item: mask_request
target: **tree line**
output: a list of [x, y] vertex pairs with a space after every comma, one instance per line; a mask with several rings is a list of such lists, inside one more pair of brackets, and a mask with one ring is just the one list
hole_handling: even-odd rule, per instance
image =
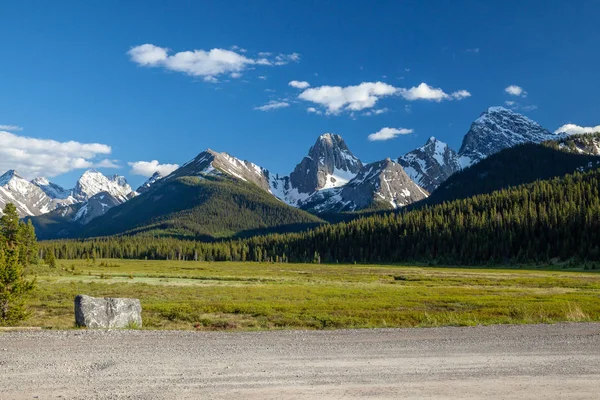
[[372, 215], [347, 222], [321, 226], [300, 233], [274, 234], [237, 240], [228, 240], [211, 243], [154, 236], [122, 236], [73, 241], [54, 241], [42, 243], [42, 252], [51, 252], [58, 258], [109, 258], [220, 261], [325, 262], [329, 263], [430, 262], [445, 264], [480, 265], [488, 263], [531, 262], [545, 262], [552, 259], [600, 261], [600, 169], [510, 188], [414, 210]]

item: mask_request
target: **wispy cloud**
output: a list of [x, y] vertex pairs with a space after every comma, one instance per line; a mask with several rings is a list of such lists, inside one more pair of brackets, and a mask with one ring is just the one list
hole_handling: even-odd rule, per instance
[[504, 89], [506, 93], [507, 93], [514, 96], [522, 97], [526, 97], [528, 93], [522, 87], [515, 85], [510, 85]]
[[369, 135], [368, 138], [369, 141], [384, 141], [392, 139], [400, 135], [404, 135], [413, 133], [415, 131], [412, 129], [400, 128], [396, 128], [384, 127], [377, 132]]
[[11, 169], [16, 169], [26, 177], [31, 178], [39, 176], [53, 177], [73, 170], [106, 166], [115, 167], [114, 160], [95, 161], [99, 155], [109, 155], [112, 150], [110, 146], [98, 143], [82, 143], [74, 141], [61, 142], [48, 139], [42, 139], [22, 136], [0, 129], [0, 172]]
[[157, 160], [153, 160], [151, 161], [143, 161], [129, 162], [128, 164], [131, 168], [131, 173], [134, 175], [138, 175], [146, 177], [151, 177], [155, 172], [159, 172], [162, 176], [166, 176], [176, 170], [180, 166], [177, 164], [162, 164]]
[[522, 105], [521, 103], [514, 101], [505, 101], [504, 104], [508, 107], [514, 110], [527, 111], [532, 111], [538, 109], [537, 105]]
[[278, 101], [272, 100], [267, 103], [267, 104], [253, 108], [256, 110], [263, 111], [269, 111], [277, 109], [289, 107], [290, 103], [283, 101]]
[[0, 125], [0, 130], [7, 131], [22, 131], [23, 129], [22, 127], [14, 125]]
[[387, 108], [384, 108], [380, 109], [375, 109], [371, 111], [366, 111], [368, 112], [363, 113], [363, 115], [368, 116], [380, 115], [388, 112], [390, 110]]
[[279, 54], [275, 57], [259, 56], [255, 59], [245, 55], [246, 51], [235, 46], [231, 50], [215, 48], [208, 51], [202, 50], [184, 51], [171, 54], [170, 49], [161, 47], [151, 44], [144, 44], [131, 48], [127, 53], [133, 62], [143, 67], [159, 67], [169, 70], [184, 73], [191, 76], [202, 77], [204, 81], [214, 83], [218, 82], [218, 76], [229, 73], [232, 78], [240, 77], [242, 72], [253, 66], [265, 66], [284, 65], [290, 62], [298, 62], [300, 58], [299, 53], [285, 54]]

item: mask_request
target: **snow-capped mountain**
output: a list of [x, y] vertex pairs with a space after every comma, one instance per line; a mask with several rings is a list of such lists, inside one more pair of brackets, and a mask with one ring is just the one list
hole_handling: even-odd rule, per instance
[[430, 137], [424, 145], [400, 157], [397, 161], [403, 166], [404, 170], [413, 181], [420, 186], [430, 192], [434, 191], [438, 186], [450, 176], [461, 169], [458, 159], [458, 154], [445, 143], [436, 139], [435, 137]]
[[290, 175], [290, 184], [301, 193], [311, 193], [317, 190], [339, 187], [344, 185], [354, 178], [362, 167], [362, 163], [357, 157], [353, 155], [340, 135], [326, 133], [320, 136], [315, 143], [310, 149], [307, 156], [299, 163]]
[[464, 138], [458, 154], [461, 167], [465, 168], [499, 151], [522, 143], [531, 142], [538, 143], [549, 140], [555, 140], [561, 137], [552, 133], [525, 116], [503, 107], [489, 107], [478, 119], [474, 121]]
[[84, 202], [100, 192], [107, 192], [121, 203], [125, 202], [130, 198], [135, 195], [131, 188], [123, 176], [115, 175], [111, 177], [107, 177], [101, 173], [95, 170], [87, 170], [77, 182], [75, 188], [72, 190], [73, 196], [78, 202]]
[[388, 158], [384, 160], [364, 165], [355, 177], [342, 187], [322, 190], [310, 197], [302, 207], [305, 209], [321, 213], [326, 212], [332, 212], [353, 211], [368, 208], [399, 208], [423, 199], [427, 197], [428, 193], [412, 181], [401, 165]]
[[150, 187], [158, 181], [164, 177], [164, 176], [160, 174], [161, 173], [157, 171], [146, 181], [136, 189], [137, 194], [141, 194], [149, 190]]
[[56, 205], [51, 198], [47, 196], [45, 192], [37, 186], [28, 181], [22, 177], [15, 170], [9, 170], [0, 177], [0, 216], [7, 203], [12, 203], [16, 206], [19, 217], [39, 215], [49, 212], [55, 209]]
[[192, 160], [188, 162], [163, 179], [168, 180], [184, 176], [192, 176], [215, 175], [225, 174], [243, 181], [254, 183], [265, 191], [269, 191], [269, 172], [265, 169], [249, 161], [241, 160], [226, 153], [219, 153], [207, 148]]
[[326, 133], [320, 136], [315, 143], [309, 150], [308, 154], [295, 168], [289, 176], [271, 176], [270, 190], [276, 197], [293, 206], [300, 206], [318, 191], [342, 187], [355, 177], [363, 166], [362, 162], [351, 152], [340, 135]]
[[73, 217], [72, 220], [84, 225], [88, 223], [95, 218], [105, 214], [109, 209], [123, 203], [108, 192], [101, 192], [94, 195], [83, 203]]
[[[43, 177], [36, 178], [29, 182], [12, 169], [0, 177], [0, 208], [4, 208], [7, 203], [15, 203], [20, 217], [37, 216], [49, 213], [55, 210], [64, 208], [59, 214], [66, 216], [79, 211], [83, 212], [80, 207], [82, 203], [86, 204], [99, 193], [105, 193], [111, 196], [119, 204], [125, 202], [135, 194], [127, 183], [124, 177], [119, 176], [107, 177], [94, 170], [87, 170], [78, 181], [74, 189], [67, 190]], [[92, 215], [96, 216], [101, 215], [100, 210], [106, 211], [115, 204], [113, 200], [109, 199], [102, 203], [111, 207], [95, 205], [97, 199], [90, 203], [88, 215], [84, 220], [88, 221]]]

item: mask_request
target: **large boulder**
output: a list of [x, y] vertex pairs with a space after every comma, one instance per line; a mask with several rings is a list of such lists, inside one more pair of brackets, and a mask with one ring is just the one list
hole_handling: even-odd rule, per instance
[[77, 295], [74, 301], [75, 307], [75, 319], [78, 326], [90, 328], [127, 328], [134, 327], [141, 328], [142, 324], [141, 314], [142, 310], [139, 299], [119, 298], [97, 298], [85, 295]]

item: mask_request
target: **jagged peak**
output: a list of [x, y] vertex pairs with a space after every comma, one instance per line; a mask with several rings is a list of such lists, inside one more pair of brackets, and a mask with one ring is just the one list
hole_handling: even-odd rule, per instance
[[329, 133], [325, 133], [321, 135], [320, 135], [318, 139], [318, 140], [337, 141], [343, 141], [343, 138], [338, 134]]
[[37, 177], [32, 180], [31, 179], [31, 183], [38, 185], [48, 185], [52, 183], [45, 177]]
[[83, 176], [92, 175], [98, 175], [98, 174], [102, 175], [102, 173], [97, 170], [92, 168], [85, 171], [82, 175], [83, 178]]
[[526, 116], [513, 110], [506, 108], [502, 106], [492, 106], [487, 108], [488, 109], [481, 113], [479, 118], [473, 122], [477, 124], [485, 123], [490, 118], [494, 119], [499, 118], [503, 118], [503, 114], [511, 117], [511, 118], [523, 120], [529, 124], [534, 125], [541, 128], [540, 124], [532, 120]]
[[321, 148], [339, 148], [344, 151], [349, 151], [349, 150], [343, 138], [338, 134], [326, 133], [319, 136], [311, 150], [315, 151]]
[[0, 177], [0, 186], [6, 185], [8, 183], [13, 179], [16, 179], [25, 180], [18, 172], [13, 169], [7, 171], [2, 175]]

